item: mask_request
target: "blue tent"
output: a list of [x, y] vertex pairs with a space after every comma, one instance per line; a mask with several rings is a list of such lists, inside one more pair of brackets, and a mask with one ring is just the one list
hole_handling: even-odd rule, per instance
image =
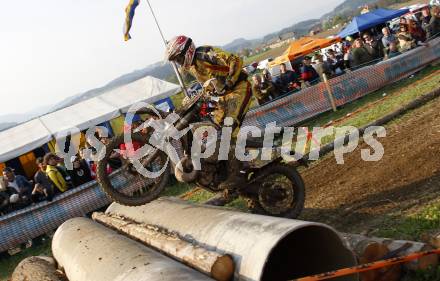
[[342, 38], [361, 32], [370, 28], [384, 23], [393, 19], [401, 16], [409, 12], [409, 9], [394, 10], [384, 9], [380, 9], [382, 8], [376, 10], [354, 17], [352, 21], [337, 35]]

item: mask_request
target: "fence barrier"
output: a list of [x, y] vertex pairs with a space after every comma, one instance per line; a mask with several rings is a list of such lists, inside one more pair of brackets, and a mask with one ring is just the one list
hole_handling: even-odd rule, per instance
[[290, 281], [316, 281], [332, 279], [337, 277], [341, 277], [355, 274], [379, 269], [387, 267], [398, 264], [409, 262], [427, 256], [440, 254], [440, 248], [435, 250], [427, 251], [417, 253], [413, 253], [406, 256], [399, 257], [388, 259], [360, 265], [354, 267], [342, 269], [313, 276], [310, 276], [297, 279]]
[[[97, 181], [93, 181], [84, 185], [66, 192], [57, 196], [50, 202], [45, 201], [5, 215], [0, 217], [0, 252], [4, 252], [39, 236], [49, 233], [57, 228], [63, 223], [71, 218], [83, 216], [105, 206], [109, 205], [111, 201], [101, 190]], [[120, 173], [116, 172], [112, 177], [112, 183], [117, 187], [121, 188], [125, 185], [126, 180]]]

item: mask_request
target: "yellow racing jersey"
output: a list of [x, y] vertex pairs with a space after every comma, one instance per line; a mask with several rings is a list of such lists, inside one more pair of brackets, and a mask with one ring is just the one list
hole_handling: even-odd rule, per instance
[[194, 60], [192, 65], [187, 71], [195, 77], [202, 85], [208, 80], [213, 78], [217, 79], [217, 85], [222, 86], [222, 88], [231, 89], [239, 82], [247, 79], [247, 75], [242, 71], [243, 63], [241, 58], [233, 54], [227, 52], [219, 48], [208, 46], [203, 46], [196, 49]]

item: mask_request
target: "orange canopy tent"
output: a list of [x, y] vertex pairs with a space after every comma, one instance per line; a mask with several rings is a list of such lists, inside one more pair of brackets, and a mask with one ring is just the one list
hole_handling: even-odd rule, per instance
[[321, 38], [307, 37], [303, 37], [298, 40], [292, 42], [285, 52], [280, 56], [275, 59], [267, 65], [270, 67], [291, 61], [299, 57], [304, 56], [313, 52], [327, 47], [341, 41], [340, 37], [332, 38]]

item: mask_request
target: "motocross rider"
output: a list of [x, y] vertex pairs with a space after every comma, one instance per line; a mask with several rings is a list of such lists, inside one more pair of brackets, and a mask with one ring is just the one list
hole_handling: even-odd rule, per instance
[[226, 117], [231, 117], [234, 121], [234, 130], [232, 135], [233, 141], [231, 148], [228, 164], [228, 178], [220, 186], [221, 189], [227, 190], [235, 186], [242, 186], [245, 182], [245, 178], [240, 172], [242, 164], [235, 156], [235, 145], [234, 141], [238, 133], [241, 121], [246, 112], [248, 111], [252, 94], [250, 83], [247, 80], [247, 74], [242, 71], [243, 65], [243, 61], [237, 56], [215, 47], [207, 46], [203, 46], [196, 48], [191, 38], [184, 36], [178, 36], [167, 42], [166, 59], [175, 62], [197, 79], [199, 83], [203, 85], [208, 80], [215, 78], [216, 87], [219, 101], [216, 108], [213, 113], [214, 121], [218, 126], [223, 126], [223, 122]]

